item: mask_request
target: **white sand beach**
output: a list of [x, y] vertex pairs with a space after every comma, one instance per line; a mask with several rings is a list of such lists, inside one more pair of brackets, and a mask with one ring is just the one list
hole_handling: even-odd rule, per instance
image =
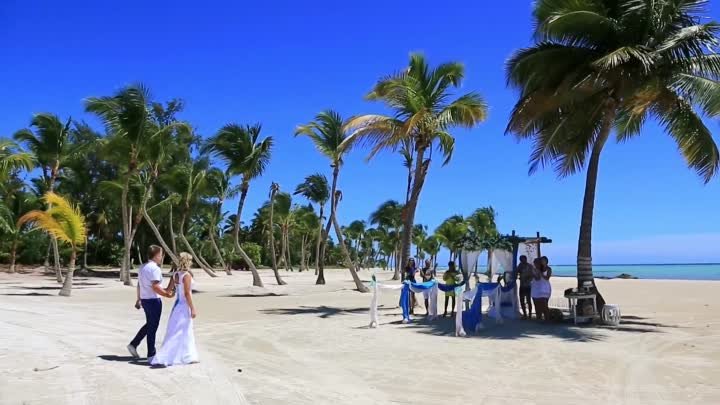
[[[135, 291], [112, 279], [78, 277], [71, 298], [57, 297], [59, 286], [52, 278], [41, 274], [0, 274], [0, 403], [5, 404], [369, 404], [512, 403], [535, 404], [720, 404], [720, 311], [719, 281], [599, 280], [599, 285], [608, 302], [621, 305], [625, 321], [618, 329], [595, 326], [544, 325], [531, 321], [516, 321], [497, 326], [491, 321], [479, 337], [455, 338], [451, 319], [402, 325], [397, 295], [386, 291], [381, 297], [381, 328], [367, 329], [370, 295], [355, 292], [347, 270], [327, 273], [328, 285], [315, 287], [312, 273], [282, 273], [289, 285], [271, 286], [271, 272], [262, 271], [267, 289], [252, 288], [248, 272], [213, 279], [198, 273], [196, 303], [199, 312], [194, 327], [202, 361], [195, 365], [156, 369], [132, 363], [124, 347], [144, 321], [143, 313], [133, 308]], [[563, 289], [572, 285], [575, 279], [554, 278], [554, 296], [561, 297]], [[161, 342], [171, 303], [166, 301], [159, 337]], [[379, 279], [390, 279], [390, 273], [381, 273]], [[362, 271], [361, 277], [368, 280], [370, 272]]]

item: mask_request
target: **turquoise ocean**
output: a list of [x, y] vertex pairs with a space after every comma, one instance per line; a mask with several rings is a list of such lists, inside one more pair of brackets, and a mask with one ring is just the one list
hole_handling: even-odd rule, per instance
[[[596, 277], [601, 278], [614, 278], [622, 274], [627, 274], [640, 279], [660, 279], [691, 280], [720, 280], [720, 263], [714, 264], [633, 264], [611, 265], [593, 265], [593, 272]], [[576, 274], [576, 265], [552, 265], [554, 276], [559, 276], [574, 277]], [[485, 266], [480, 266], [480, 272], [485, 271]], [[444, 270], [441, 266], [438, 270]]]

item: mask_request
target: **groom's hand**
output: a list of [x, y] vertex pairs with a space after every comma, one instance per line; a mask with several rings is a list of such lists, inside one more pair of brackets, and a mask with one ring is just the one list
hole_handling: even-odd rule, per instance
[[140, 300], [136, 300], [135, 307], [135, 308], [139, 310], [142, 307], [141, 302]]

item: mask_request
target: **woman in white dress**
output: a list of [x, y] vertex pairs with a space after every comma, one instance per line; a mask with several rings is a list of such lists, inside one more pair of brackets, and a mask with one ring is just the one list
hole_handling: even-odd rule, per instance
[[156, 366], [167, 366], [193, 363], [198, 362], [198, 355], [195, 343], [193, 327], [193, 320], [196, 316], [195, 308], [192, 297], [192, 289], [194, 282], [190, 268], [192, 264], [192, 256], [186, 252], [182, 252], [179, 257], [180, 267], [173, 277], [177, 297], [167, 324], [167, 329], [162, 346], [151, 360], [150, 364]]

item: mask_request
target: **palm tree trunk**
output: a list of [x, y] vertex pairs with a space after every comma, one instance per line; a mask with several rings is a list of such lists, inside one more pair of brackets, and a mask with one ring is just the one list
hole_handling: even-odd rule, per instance
[[344, 243], [342, 231], [341, 227], [338, 223], [334, 213], [331, 213], [331, 217], [335, 230], [338, 241], [347, 266], [356, 285], [356, 289], [360, 292], [369, 292], [369, 289], [363, 284], [358, 275], [355, 269], [355, 266], [351, 258], [348, 250]]
[[81, 268], [83, 270], [87, 269], [88, 267], [87, 261], [88, 255], [88, 239], [86, 235], [85, 240], [83, 252], [83, 262]]
[[[592, 268], [592, 229], [595, 197], [600, 157], [603, 148], [609, 136], [616, 115], [615, 104], [612, 103], [607, 107], [605, 119], [600, 132], [593, 146], [587, 170], [579, 235], [577, 259], [577, 275], [578, 287], [582, 287], [585, 282], [590, 282], [592, 286], [592, 290], [597, 293], [597, 311], [601, 310], [605, 303], [604, 299], [597, 289], [594, 279]], [[584, 303], [578, 303], [578, 308], [582, 308]]]
[[126, 285], [133, 285], [130, 276], [130, 258], [132, 241], [131, 236], [132, 232], [130, 220], [130, 216], [128, 204], [128, 197], [130, 182], [130, 173], [127, 173], [121, 196], [121, 208], [123, 227], [123, 233], [124, 245], [122, 267], [120, 273], [120, 279]]
[[424, 155], [426, 147], [423, 145], [418, 146], [415, 164], [415, 172], [413, 178], [413, 184], [409, 200], [404, 209], [403, 228], [401, 243], [401, 254], [400, 267], [405, 268], [409, 259], [413, 230], [415, 213], [424, 182], [427, 170], [424, 164]]
[[249, 189], [249, 183], [244, 179], [241, 188], [241, 193], [238, 205], [233, 233], [233, 238], [235, 247], [251, 271], [253, 278], [253, 286], [264, 287], [264, 285], [255, 265], [246, 253], [242, 248], [239, 241], [239, 233], [241, 220], [241, 216], [245, 200]]
[[286, 258], [286, 250], [285, 252], [286, 247], [284, 235], [284, 230], [283, 232], [281, 228], [281, 240], [279, 260], [283, 265], [286, 272], [289, 272], [288, 265]]
[[[173, 256], [174, 257], [173, 261], [178, 268], [179, 266], [179, 260], [177, 257], [178, 252], [176, 242], [176, 237], [174, 232], [173, 217], [173, 211], [172, 204], [170, 204], [169, 213], [169, 224], [168, 222], [169, 229], [172, 248]], [[157, 227], [154, 227], [154, 233], [157, 229]], [[158, 238], [163, 244], [162, 238]], [[156, 234], [156, 236], [159, 235], [159, 230]], [[168, 246], [164, 245], [162, 246], [165, 248]]]
[[286, 262], [290, 270], [290, 271], [294, 271], [292, 264], [290, 250], [289, 229], [285, 228], [284, 233], [285, 252], [286, 256]]
[[211, 226], [209, 230], [209, 237], [215, 253], [219, 259], [221, 265], [225, 270], [227, 275], [232, 275], [232, 273], [230, 269], [227, 265], [223, 258], [215, 239], [214, 231], [216, 231], [215, 226]]
[[204, 265], [204, 264], [194, 250], [189, 242], [186, 238], [184, 234], [184, 226], [186, 221], [187, 215], [187, 208], [181, 218], [179, 234], [181, 239], [192, 256], [194, 260], [206, 273], [212, 277], [217, 277], [217, 274], [210, 268]]
[[[156, 225], [150, 216], [143, 207], [143, 215], [147, 224], [149, 225], [153, 232], [156, 238], [171, 259], [174, 265], [179, 269], [179, 260], [176, 254], [176, 246], [171, 250], [165, 241]], [[173, 239], [173, 245], [175, 245], [174, 238], [174, 232], [170, 231]], [[170, 212], [170, 218], [172, 218], [172, 214]], [[170, 228], [172, 229], [172, 224], [170, 224]], [[172, 212], [172, 207], [169, 211]]]
[[[274, 211], [274, 194], [270, 201], [270, 216], [269, 221], [270, 223], [269, 236], [271, 248], [272, 263], [272, 267], [275, 278], [278, 285], [286, 285], [286, 281], [285, 283], [279, 275], [276, 255], [273, 221]], [[282, 249], [284, 249], [284, 240], [283, 238]], [[282, 256], [284, 252], [281, 252], [281, 258]]]
[[18, 241], [17, 243], [17, 238], [18, 237], [14, 236], [11, 247], [10, 254], [10, 262], [9, 273], [15, 273], [16, 271], [16, 256]]
[[316, 284], [325, 284], [324, 273], [324, 265], [327, 243], [327, 239], [329, 235], [332, 224], [332, 217], [335, 211], [335, 195], [337, 188], [337, 181], [339, 173], [339, 164], [332, 164], [333, 172], [333, 177], [330, 198], [330, 217], [329, 217], [323, 233], [321, 236], [322, 240], [320, 256], [319, 273], [317, 281], [316, 279]]
[[324, 275], [322, 278], [322, 283], [320, 283], [320, 267], [319, 262], [320, 264], [321, 245], [323, 233], [323, 229], [322, 220], [324, 212], [324, 204], [321, 204], [319, 210], [320, 217], [318, 233], [315, 252], [315, 273], [318, 277], [315, 284], [324, 284]]
[[76, 249], [73, 245], [71, 254], [67, 273], [62, 287], [59, 293], [60, 296], [64, 296], [69, 297], [71, 293], [73, 281], [73, 277], [75, 269], [76, 256], [77, 254]]
[[392, 254], [392, 258], [394, 269], [394, 274], [391, 280], [401, 280], [401, 276], [399, 262], [398, 257], [399, 259], [399, 250], [397, 247], [394, 252]]

